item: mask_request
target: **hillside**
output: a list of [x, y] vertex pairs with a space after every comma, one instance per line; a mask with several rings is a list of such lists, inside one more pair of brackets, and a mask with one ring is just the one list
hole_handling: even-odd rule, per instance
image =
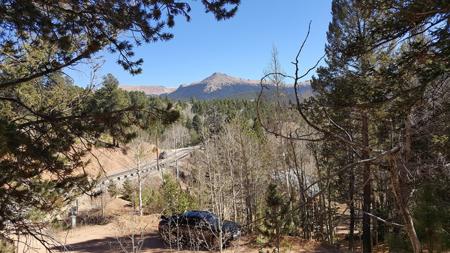
[[[89, 176], [95, 177], [99, 175], [101, 176], [110, 175], [131, 169], [132, 168], [136, 167], [136, 161], [135, 157], [136, 153], [136, 150], [129, 146], [127, 146], [121, 149], [93, 148], [89, 154], [84, 158], [85, 161], [89, 160], [90, 162], [84, 170]], [[143, 143], [144, 149], [149, 151], [143, 158], [143, 162], [146, 163], [155, 160], [156, 156], [155, 152], [150, 152], [154, 149], [154, 145], [150, 143]]]
[[157, 96], [162, 94], [169, 93], [175, 91], [175, 88], [161, 86], [153, 85], [141, 85], [137, 86], [121, 85], [120, 88], [121, 88], [128, 91], [141, 91], [145, 93], [146, 95], [151, 96]]

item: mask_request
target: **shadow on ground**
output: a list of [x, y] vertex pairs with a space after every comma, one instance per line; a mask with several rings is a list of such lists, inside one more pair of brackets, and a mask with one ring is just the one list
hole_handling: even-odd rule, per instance
[[[85, 253], [114, 252], [121, 252], [120, 248], [124, 247], [130, 252], [132, 252], [132, 239], [128, 236], [124, 236], [122, 237], [106, 237], [106, 238], [90, 240], [77, 243], [68, 244], [64, 246], [54, 247], [53, 250]], [[145, 235], [145, 236], [141, 251], [146, 252], [158, 253], [169, 252], [170, 250], [161, 240], [157, 233], [149, 233]]]

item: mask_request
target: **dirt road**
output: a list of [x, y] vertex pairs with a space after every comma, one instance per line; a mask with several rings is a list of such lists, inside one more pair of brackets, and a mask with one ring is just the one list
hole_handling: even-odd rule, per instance
[[[106, 225], [85, 226], [70, 230], [56, 233], [55, 237], [65, 246], [53, 247], [51, 251], [58, 252], [85, 253], [108, 253], [125, 252], [124, 249], [131, 253], [133, 234], [135, 242], [139, 241], [142, 234], [143, 242], [140, 253], [149, 253], [182, 252], [186, 253], [195, 252], [188, 250], [183, 250], [179, 251], [166, 247], [160, 239], [157, 232], [157, 225], [160, 218], [156, 215], [149, 215], [141, 218], [136, 216], [124, 216]], [[288, 240], [284, 244], [284, 252], [336, 252], [320, 246], [313, 242], [304, 243], [298, 240]], [[258, 253], [258, 248], [253, 244], [249, 243], [249, 239], [245, 237], [233, 243], [233, 244], [223, 252], [230, 253], [242, 253], [246, 252], [253, 253]], [[28, 251], [24, 251], [23, 244], [18, 252], [27, 252], [46, 253], [47, 251], [36, 242], [32, 242], [33, 249], [29, 248]]]

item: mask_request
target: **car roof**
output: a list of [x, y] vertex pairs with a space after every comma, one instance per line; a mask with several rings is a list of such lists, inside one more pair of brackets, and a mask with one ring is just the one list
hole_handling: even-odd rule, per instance
[[216, 218], [218, 217], [214, 214], [208, 211], [200, 211], [194, 210], [192, 211], [188, 211], [183, 214], [183, 216], [193, 218]]

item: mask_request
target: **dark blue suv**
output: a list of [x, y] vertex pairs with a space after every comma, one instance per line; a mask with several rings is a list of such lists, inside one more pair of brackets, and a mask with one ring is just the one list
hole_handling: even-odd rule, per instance
[[159, 233], [164, 242], [172, 248], [173, 247], [179, 248], [188, 247], [197, 249], [202, 248], [210, 249], [211, 250], [218, 249], [221, 245], [225, 247], [231, 241], [239, 237], [241, 233], [241, 228], [237, 223], [225, 220], [221, 220], [213, 213], [206, 211], [188, 211], [184, 213], [167, 217], [163, 216], [162, 215], [159, 224]]

